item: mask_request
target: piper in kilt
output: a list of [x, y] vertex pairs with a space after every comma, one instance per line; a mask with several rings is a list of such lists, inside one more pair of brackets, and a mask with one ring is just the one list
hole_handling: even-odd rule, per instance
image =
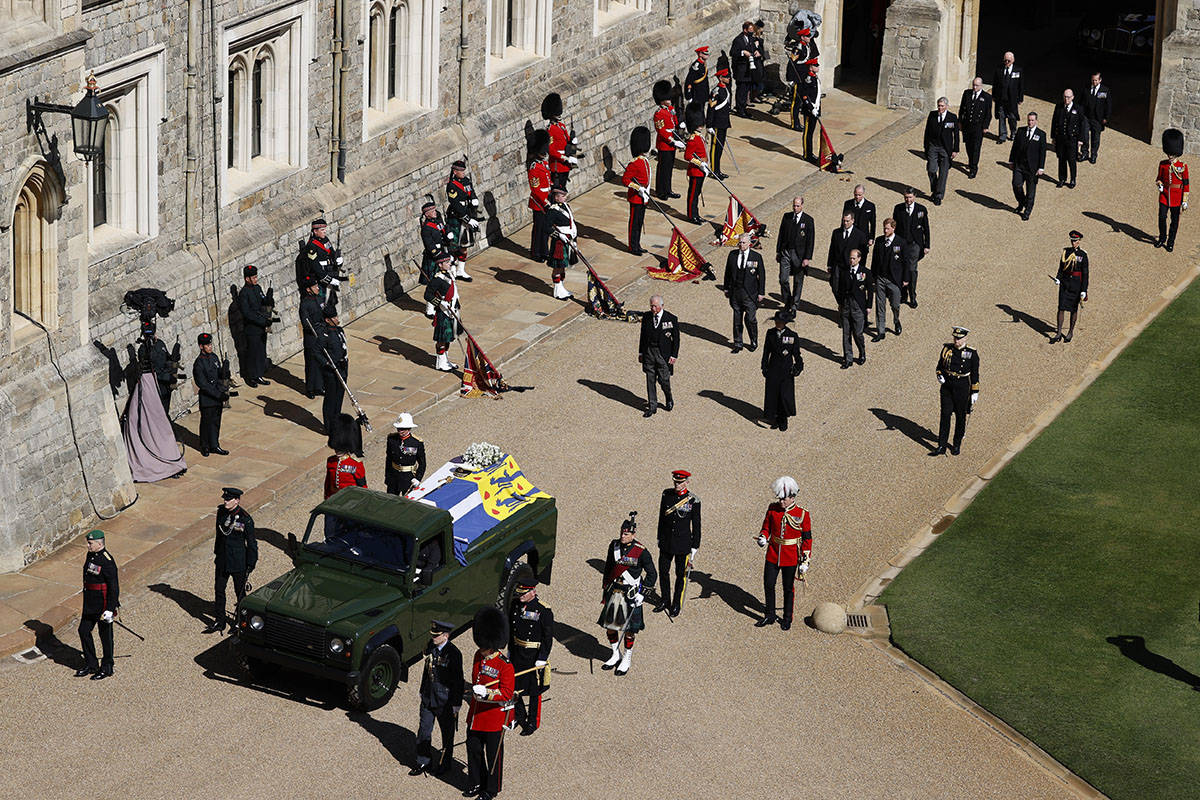
[[[653, 559], [646, 547], [635, 540], [636, 525], [634, 512], [621, 525], [619, 538], [611, 541], [607, 552], [603, 583], [602, 610], [598, 623], [607, 629], [607, 637], [613, 654], [601, 667], [605, 670], [615, 669], [615, 675], [622, 676], [629, 672], [636, 633], [644, 629], [642, 586], [655, 586], [657, 576]], [[621, 626], [608, 613], [616, 592], [627, 597], [627, 615]], [[625, 650], [621, 652], [622, 636]]]
[[434, 299], [436, 311], [433, 323], [433, 336], [436, 354], [436, 368], [440, 371], [451, 371], [459, 367], [449, 360], [447, 353], [450, 343], [456, 338], [457, 324], [457, 311], [459, 304], [455, 279], [452, 273], [451, 255], [444, 251], [436, 257], [436, 271], [429, 284], [429, 290]]
[[471, 180], [466, 173], [466, 162], [460, 159], [453, 162], [451, 173], [446, 185], [447, 201], [445, 227], [445, 238], [452, 247], [452, 253], [455, 259], [454, 272], [456, 278], [468, 282], [473, 281], [464, 268], [468, 248], [475, 243], [474, 233], [479, 229], [479, 221], [474, 217], [479, 204]]
[[567, 268], [570, 264], [577, 233], [577, 228], [572, 210], [566, 200], [566, 189], [555, 185], [550, 192], [551, 204], [547, 209], [547, 222], [551, 230], [548, 263], [552, 271], [553, 295], [556, 299], [567, 300], [573, 296], [563, 284]]

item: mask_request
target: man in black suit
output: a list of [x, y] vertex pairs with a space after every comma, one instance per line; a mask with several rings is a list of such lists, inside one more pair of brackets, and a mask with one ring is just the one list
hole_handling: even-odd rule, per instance
[[806, 270], [810, 264], [814, 249], [815, 231], [813, 218], [803, 211], [804, 199], [798, 196], [793, 199], [793, 211], [785, 214], [780, 222], [777, 243], [776, 259], [779, 266], [779, 278], [783, 308], [798, 311]]
[[[876, 229], [876, 207], [874, 203], [865, 199], [865, 187], [861, 183], [854, 187], [852, 198], [845, 201], [843, 207], [843, 214], [848, 212], [854, 214], [855, 220], [855, 227], [864, 232], [868, 241], [868, 248], [874, 240]], [[868, 262], [868, 252], [863, 250], [863, 264]]]
[[872, 258], [871, 269], [875, 290], [876, 316], [876, 332], [871, 341], [878, 342], [885, 338], [886, 328], [886, 306], [891, 305], [896, 336], [902, 333], [899, 311], [902, 295], [909, 282], [909, 266], [910, 252], [907, 242], [896, 234], [896, 221], [889, 217], [883, 221], [883, 235], [876, 240]]
[[992, 110], [992, 96], [984, 90], [982, 78], [975, 77], [970, 88], [963, 92], [958, 113], [962, 134], [968, 157], [968, 178], [973, 179], [977, 174], [979, 163], [981, 145], [984, 133], [990, 125]]
[[1084, 132], [1087, 124], [1080, 108], [1074, 101], [1074, 92], [1070, 89], [1066, 89], [1063, 94], [1063, 102], [1055, 106], [1052, 121], [1051, 131], [1058, 160], [1058, 185], [1061, 189], [1069, 173], [1069, 180], [1066, 184], [1068, 188], [1074, 188], [1076, 184], [1076, 172], [1080, 144], [1084, 137]]
[[1111, 89], [1101, 82], [1101, 74], [1096, 72], [1092, 74], [1088, 92], [1081, 100], [1086, 123], [1079, 159], [1087, 159], [1094, 165], [1097, 160], [1101, 133], [1107, 124], [1112, 112]]
[[1017, 203], [1017, 212], [1025, 221], [1029, 219], [1034, 202], [1039, 178], [1044, 172], [1047, 144], [1046, 133], [1037, 127], [1038, 114], [1031, 112], [1027, 115], [1028, 126], [1019, 130], [1015, 135], [1009, 157], [1009, 163], [1013, 170], [1012, 186]]
[[643, 416], [649, 417], [656, 413], [657, 407], [656, 383], [663, 388], [665, 399], [664, 411], [670, 411], [674, 408], [670, 379], [679, 351], [679, 330], [676, 316], [664, 310], [662, 296], [655, 295], [650, 298], [650, 311], [642, 315], [638, 352], [638, 359], [646, 375], [648, 406]]
[[747, 116], [747, 103], [752, 81], [752, 74], [761, 63], [761, 56], [757, 48], [757, 43], [752, 22], [746, 20], [742, 26], [742, 33], [730, 44], [730, 53], [733, 76], [736, 82], [735, 103], [734, 113], [740, 116]]
[[748, 349], [752, 352], [757, 349], [758, 339], [756, 312], [765, 295], [765, 271], [761, 255], [751, 249], [752, 240], [749, 234], [743, 233], [739, 238], [739, 248], [728, 255], [723, 278], [724, 290], [733, 311], [733, 354], [742, 351], [743, 320], [750, 339]]
[[916, 288], [919, 262], [931, 250], [931, 234], [927, 209], [915, 200], [915, 189], [907, 187], [904, 192], [904, 201], [893, 208], [892, 216], [896, 223], [896, 235], [906, 242], [908, 250], [908, 286], [901, 286], [901, 302], [907, 302], [913, 308], [917, 308]]
[[1019, 115], [1019, 106], [1024, 100], [1023, 87], [1024, 83], [1023, 70], [1014, 63], [1014, 56], [1012, 52], [1005, 52], [1003, 59], [1003, 64], [995, 70], [992, 81], [995, 115], [998, 121], [998, 141], [1003, 142], [1008, 138], [1007, 129], [1011, 127], [1013, 139], [1016, 134]]
[[870, 305], [872, 292], [871, 277], [861, 262], [861, 251], [856, 248], [849, 251], [848, 256], [849, 262], [846, 268], [838, 270], [834, 291], [838, 304], [839, 314], [843, 336], [843, 358], [842, 369], [847, 369], [852, 365], [852, 344], [857, 347], [860, 356], [853, 363], [865, 364], [865, 352], [864, 333], [867, 309]]
[[839, 288], [840, 274], [850, 267], [850, 250], [857, 250], [860, 255], [866, 251], [866, 234], [855, 226], [853, 213], [847, 212], [842, 215], [842, 226], [832, 232], [827, 260], [827, 267], [829, 275], [829, 281], [835, 300], [840, 303]]
[[957, 156], [960, 140], [958, 117], [948, 110], [948, 98], [940, 97], [937, 101], [937, 110], [929, 114], [924, 131], [923, 146], [927, 162], [927, 171], [929, 176], [931, 199], [935, 205], [940, 205], [944, 196], [951, 160]]

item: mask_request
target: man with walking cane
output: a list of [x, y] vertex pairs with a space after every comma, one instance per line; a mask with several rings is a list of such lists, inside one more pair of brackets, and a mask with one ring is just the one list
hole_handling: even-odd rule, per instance
[[[798, 573], [802, 578], [808, 569], [812, 546], [811, 533], [811, 517], [807, 510], [797, 504], [798, 485], [792, 476], [781, 476], [772, 485], [772, 492], [778, 500], [769, 506], [757, 542], [759, 546], [767, 548], [764, 572], [765, 615], [754, 626], [765, 627], [778, 621], [785, 632], [791, 628], [794, 606], [794, 584]], [[775, 585], [781, 571], [783, 576], [783, 592], [784, 606], [782, 620], [775, 616]]]
[[508, 643], [508, 626], [504, 614], [493, 606], [486, 606], [476, 613], [473, 626], [473, 638], [479, 648], [474, 657], [471, 675], [472, 686], [467, 721], [468, 789], [464, 793], [464, 797], [476, 797], [480, 800], [491, 800], [501, 791], [503, 770], [503, 737], [508, 725], [515, 686], [514, 668], [500, 650]]
[[[118, 569], [115, 561], [105, 548], [105, 536], [103, 531], [97, 529], [86, 533], [87, 552], [83, 570], [82, 614], [78, 629], [85, 662], [83, 667], [76, 671], [75, 677], [89, 677], [93, 680], [100, 680], [113, 675], [114, 657], [113, 627], [114, 615], [119, 607], [119, 592]], [[102, 648], [102, 658], [98, 662], [92, 630], [98, 626]]]

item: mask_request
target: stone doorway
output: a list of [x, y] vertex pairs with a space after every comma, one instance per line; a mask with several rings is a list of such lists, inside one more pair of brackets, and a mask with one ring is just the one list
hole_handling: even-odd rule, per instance
[[876, 102], [884, 33], [884, 25], [887, 9], [893, 0], [843, 0], [841, 4], [841, 17], [839, 50], [840, 62], [836, 69], [834, 83], [837, 88], [872, 102]]

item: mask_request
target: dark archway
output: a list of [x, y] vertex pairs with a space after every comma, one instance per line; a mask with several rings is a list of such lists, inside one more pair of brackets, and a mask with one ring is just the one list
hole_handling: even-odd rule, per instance
[[877, 89], [883, 45], [884, 27], [887, 9], [891, 4], [891, 0], [843, 0], [841, 7], [841, 16], [839, 51], [840, 63], [836, 70], [834, 84], [837, 88], [872, 102], [876, 101]]

